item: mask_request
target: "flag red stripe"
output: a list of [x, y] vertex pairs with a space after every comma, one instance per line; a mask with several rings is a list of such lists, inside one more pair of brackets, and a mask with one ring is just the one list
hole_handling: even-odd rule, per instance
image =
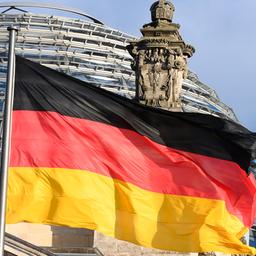
[[11, 167], [43, 167], [62, 168], [86, 170], [127, 182], [146, 190], [159, 193], [181, 195], [224, 200], [229, 211], [241, 219], [246, 226], [250, 226], [254, 217], [250, 215], [253, 195], [255, 188], [253, 182], [247, 177], [245, 172], [235, 163], [188, 152], [179, 151], [159, 144], [133, 131], [116, 127], [102, 123], [88, 120], [64, 116], [54, 112], [32, 111], [14, 111], [11, 162]]

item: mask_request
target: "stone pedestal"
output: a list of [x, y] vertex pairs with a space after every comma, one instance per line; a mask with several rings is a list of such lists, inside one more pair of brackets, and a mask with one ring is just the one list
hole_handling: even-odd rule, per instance
[[7, 225], [6, 232], [18, 237], [19, 238], [38, 246], [46, 247], [63, 248], [74, 248], [89, 247], [93, 247], [94, 235], [94, 231], [89, 230], [85, 229], [79, 229], [73, 228], [44, 225], [25, 223], [15, 224]]

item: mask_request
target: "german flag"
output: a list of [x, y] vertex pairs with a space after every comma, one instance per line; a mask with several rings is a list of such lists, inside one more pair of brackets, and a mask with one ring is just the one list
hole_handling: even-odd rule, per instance
[[17, 57], [11, 157], [9, 180], [7, 222], [16, 223], [21, 221], [93, 229], [115, 238], [132, 242], [143, 246], [181, 252], [197, 252], [218, 251], [228, 253], [256, 253], [255, 249], [242, 244], [239, 239], [247, 232], [255, 217], [255, 195], [256, 189], [254, 177], [247, 172], [252, 155], [255, 150], [256, 135], [234, 122], [207, 115], [192, 113], [175, 113], [143, 106], [133, 101], [111, 93], [24, 59]]

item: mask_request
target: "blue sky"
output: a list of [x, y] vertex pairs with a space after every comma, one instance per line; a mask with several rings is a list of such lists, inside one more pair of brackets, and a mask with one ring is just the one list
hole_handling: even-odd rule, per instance
[[[181, 25], [181, 33], [185, 41], [193, 45], [196, 49], [196, 53], [190, 60], [189, 65], [190, 69], [198, 74], [201, 81], [209, 85], [215, 89], [223, 102], [232, 107], [243, 125], [255, 132], [256, 128], [256, 78], [254, 77], [256, 73], [256, 51], [255, 47], [256, 43], [256, 0], [172, 0], [176, 7], [176, 11], [173, 20]], [[150, 20], [150, 14], [149, 9], [154, 0], [77, 0], [73, 1], [67, 0], [56, 0], [51, 2], [77, 8], [86, 12], [102, 20], [105, 24], [136, 36], [140, 35], [139, 28]], [[39, 2], [50, 2], [50, 1], [43, 0]], [[42, 9], [41, 14], [47, 11]]]

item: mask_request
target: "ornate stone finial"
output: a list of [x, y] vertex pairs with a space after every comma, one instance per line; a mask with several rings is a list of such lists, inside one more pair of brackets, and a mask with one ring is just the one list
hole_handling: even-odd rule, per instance
[[183, 40], [179, 33], [179, 24], [172, 23], [173, 13], [175, 9], [172, 3], [164, 0], [160, 0], [151, 5], [152, 22], [148, 24], [145, 24], [141, 30], [143, 37], [139, 40], [131, 42], [129, 46], [127, 47], [134, 60], [132, 67], [136, 73], [136, 98], [143, 104], [163, 108], [170, 109], [173, 111], [182, 111], [181, 94], [182, 84], [187, 75], [188, 70], [187, 65], [187, 58], [191, 57], [195, 50], [192, 46], [186, 44]]
[[160, 7], [164, 7], [165, 1], [166, 0], [159, 0], [159, 5]]
[[174, 10], [175, 12], [175, 8], [174, 6], [171, 2], [163, 0], [161, 0], [156, 2], [150, 7], [152, 21], [155, 22], [161, 20], [172, 21]]

